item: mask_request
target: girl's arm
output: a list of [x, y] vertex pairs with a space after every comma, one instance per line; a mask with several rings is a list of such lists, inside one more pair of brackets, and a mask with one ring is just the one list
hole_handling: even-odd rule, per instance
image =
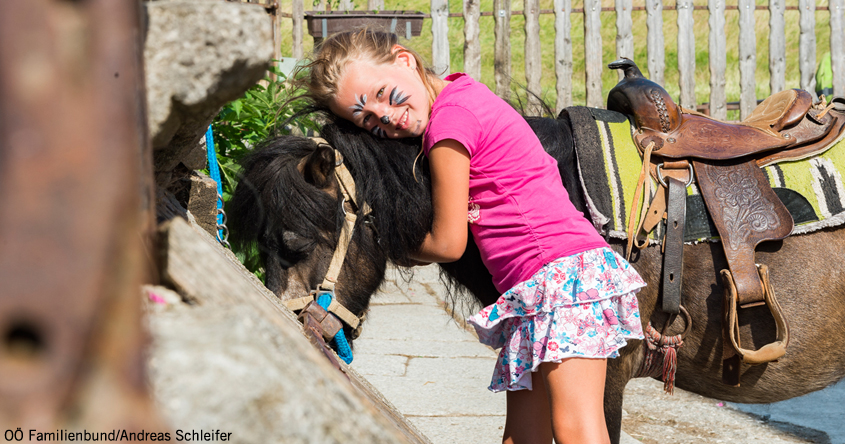
[[419, 251], [412, 255], [412, 259], [427, 262], [452, 262], [458, 260], [465, 251], [467, 240], [467, 214], [470, 160], [468, 151], [461, 143], [453, 139], [446, 139], [435, 144], [428, 154], [432, 183], [433, 222], [431, 231], [427, 235]]

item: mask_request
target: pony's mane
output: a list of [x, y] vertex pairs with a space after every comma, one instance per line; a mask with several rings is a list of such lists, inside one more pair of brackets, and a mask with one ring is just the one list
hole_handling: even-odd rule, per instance
[[[258, 247], [262, 254], [275, 254], [285, 266], [294, 263], [314, 248], [314, 242], [334, 249], [343, 217], [339, 193], [333, 196], [308, 183], [299, 168], [301, 160], [318, 150], [314, 140], [297, 136], [280, 136], [267, 141], [241, 161], [243, 175], [227, 210], [230, 215], [231, 242], [241, 248]], [[403, 262], [409, 253], [418, 249], [431, 226], [432, 215], [428, 171], [420, 162], [416, 164], [417, 174], [413, 170], [421, 144], [420, 138], [396, 140], [377, 138], [343, 120], [322, 127], [321, 136], [343, 155], [344, 161], [355, 181], [358, 202], [368, 202], [379, 239], [379, 246], [390, 260]], [[361, 226], [366, 220], [359, 217], [355, 231], [356, 238], [361, 232]]]
[[[229, 217], [230, 241], [242, 251], [256, 245], [262, 256], [269, 253], [280, 258], [283, 264], [295, 263], [318, 243], [333, 247], [336, 241], [329, 233], [335, 233], [338, 222], [336, 211], [326, 211], [327, 208], [337, 209], [336, 199], [307, 183], [303, 175], [297, 168], [301, 160], [316, 150], [316, 144], [309, 139], [296, 136], [278, 136], [257, 147], [254, 152], [241, 160], [242, 174], [233, 197], [226, 208]], [[293, 239], [304, 239], [307, 243], [291, 245]]]
[[420, 157], [421, 161], [415, 162], [421, 148], [421, 138], [396, 139], [379, 138], [345, 121], [339, 120], [323, 127], [320, 135], [344, 156], [344, 161], [355, 181], [358, 199], [366, 201], [372, 209], [381, 247], [392, 261], [404, 261], [410, 252], [416, 251], [421, 245], [426, 234], [431, 229], [432, 212], [429, 175], [426, 162]]

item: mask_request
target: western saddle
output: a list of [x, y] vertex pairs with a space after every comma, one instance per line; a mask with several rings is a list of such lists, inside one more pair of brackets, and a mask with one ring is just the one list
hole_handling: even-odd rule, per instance
[[[681, 291], [686, 188], [695, 180], [720, 237], [729, 268], [721, 271], [725, 292], [723, 335], [723, 383], [739, 386], [740, 362], [753, 365], [774, 361], [784, 355], [789, 339], [789, 330], [769, 281], [767, 267], [755, 263], [755, 248], [761, 241], [785, 239], [793, 230], [793, 218], [770, 186], [762, 167], [784, 160], [798, 160], [820, 153], [842, 138], [845, 125], [845, 100], [835, 97], [827, 107], [824, 102], [814, 106], [811, 94], [802, 90], [789, 90], [776, 93], [759, 104], [749, 117], [737, 124], [726, 123], [677, 106], [661, 86], [643, 77], [637, 66], [630, 59], [620, 59], [609, 64], [609, 68], [623, 70], [624, 78], [609, 92], [607, 108], [627, 115], [636, 128], [633, 138], [643, 156], [644, 166], [635, 194], [635, 201], [649, 198], [650, 175], [661, 184], [649, 206], [643, 203], [638, 227], [633, 207], [628, 227], [628, 254], [634, 246], [642, 248], [636, 236], [651, 231], [661, 219], [666, 218], [662, 297], [662, 310], [673, 315], [681, 311]], [[776, 340], [756, 350], [742, 349], [739, 334], [737, 307], [745, 308], [766, 304], [776, 322]]]

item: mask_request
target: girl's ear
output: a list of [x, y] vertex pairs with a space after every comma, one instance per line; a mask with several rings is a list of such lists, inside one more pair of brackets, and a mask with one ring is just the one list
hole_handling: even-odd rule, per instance
[[413, 55], [402, 46], [397, 44], [392, 48], [392, 52], [396, 55], [395, 63], [412, 68], [412, 69], [416, 69], [416, 60]]

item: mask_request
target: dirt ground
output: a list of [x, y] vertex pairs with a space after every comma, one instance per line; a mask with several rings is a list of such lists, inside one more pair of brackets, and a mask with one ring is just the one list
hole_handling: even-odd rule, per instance
[[786, 423], [772, 421], [731, 408], [729, 404], [678, 389], [671, 395], [664, 393], [662, 382], [645, 378], [631, 380], [627, 386], [623, 408], [623, 430], [637, 440], [649, 444], [702, 443], [758, 443], [762, 444], [801, 443], [830, 444], [830, 440], [826, 433]]

